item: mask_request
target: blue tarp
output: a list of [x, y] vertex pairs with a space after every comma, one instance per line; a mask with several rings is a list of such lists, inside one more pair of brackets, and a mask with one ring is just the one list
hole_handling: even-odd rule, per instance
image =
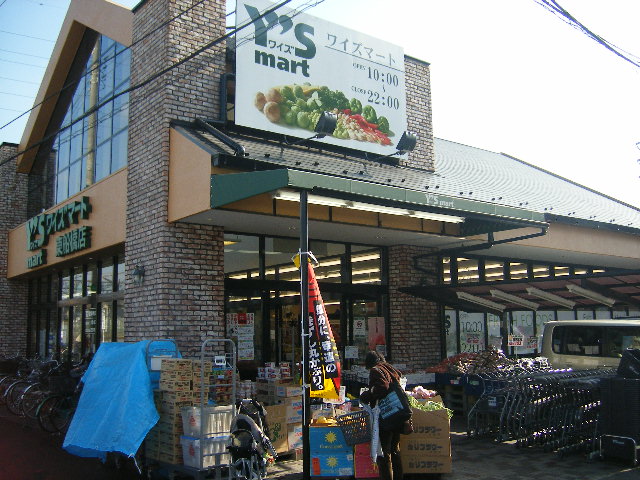
[[165, 343], [167, 349], [176, 348], [173, 342], [156, 340], [133, 343], [105, 343], [100, 346], [83, 377], [84, 387], [76, 410], [63, 444], [63, 448], [72, 454], [83, 457], [96, 457], [105, 460], [107, 452], [119, 452], [128, 456], [134, 455], [149, 431], [158, 421], [159, 416], [154, 404], [151, 380], [146, 357], [150, 341], [155, 348]]

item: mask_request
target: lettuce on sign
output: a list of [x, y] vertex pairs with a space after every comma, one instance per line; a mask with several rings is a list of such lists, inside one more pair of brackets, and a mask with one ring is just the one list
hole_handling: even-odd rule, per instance
[[400, 135], [407, 129], [404, 63], [404, 51], [399, 47], [338, 25], [286, 8], [269, 11], [275, 5], [265, 0], [248, 0], [237, 2], [237, 24], [242, 25], [251, 21], [251, 26], [241, 31], [236, 38], [236, 73], [235, 118], [236, 124], [301, 138], [309, 138], [322, 112], [329, 111], [338, 116], [337, 128], [332, 136], [325, 137], [322, 142], [383, 155], [393, 154]]

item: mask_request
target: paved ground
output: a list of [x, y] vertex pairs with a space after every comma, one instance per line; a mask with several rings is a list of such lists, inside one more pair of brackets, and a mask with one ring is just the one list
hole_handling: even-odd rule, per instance
[[[513, 444], [503, 443], [498, 444], [486, 439], [468, 438], [466, 434], [466, 425], [463, 418], [454, 417], [452, 424], [452, 441], [453, 473], [441, 475], [441, 480], [494, 480], [499, 479], [516, 480], [623, 480], [640, 479], [640, 468], [631, 468], [621, 464], [596, 460], [590, 461], [582, 454], [560, 455], [543, 451], [535, 447], [518, 449]], [[34, 424], [12, 415], [0, 406], [0, 480], [132, 480], [138, 478], [131, 464], [120, 470], [104, 465], [97, 460], [79, 458], [68, 454], [61, 449], [62, 437], [46, 435]], [[269, 477], [281, 480], [297, 480], [302, 478], [302, 461], [280, 461], [269, 472]], [[411, 480], [425, 480], [435, 476], [413, 476]]]

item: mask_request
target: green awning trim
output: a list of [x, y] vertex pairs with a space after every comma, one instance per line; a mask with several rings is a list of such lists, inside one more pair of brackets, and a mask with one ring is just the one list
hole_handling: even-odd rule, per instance
[[258, 195], [275, 191], [282, 188], [305, 189], [320, 194], [330, 195], [339, 198], [346, 196], [360, 198], [371, 203], [387, 204], [392, 202], [394, 206], [401, 206], [412, 209], [419, 207], [427, 211], [436, 211], [461, 216], [474, 215], [487, 216], [510, 224], [521, 223], [525, 226], [546, 226], [544, 215], [536, 212], [443, 195], [425, 193], [401, 188], [289, 169], [270, 170], [212, 175], [211, 180], [211, 208], [217, 208]]

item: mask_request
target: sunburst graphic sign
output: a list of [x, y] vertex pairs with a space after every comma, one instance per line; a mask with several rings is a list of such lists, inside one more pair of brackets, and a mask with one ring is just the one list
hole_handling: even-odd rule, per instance
[[327, 465], [330, 467], [334, 468], [338, 465], [338, 461], [336, 457], [332, 457], [332, 456], [327, 458]]
[[334, 443], [337, 439], [337, 437], [335, 433], [333, 432], [328, 432], [325, 436], [325, 441], [327, 441], [329, 443]]

